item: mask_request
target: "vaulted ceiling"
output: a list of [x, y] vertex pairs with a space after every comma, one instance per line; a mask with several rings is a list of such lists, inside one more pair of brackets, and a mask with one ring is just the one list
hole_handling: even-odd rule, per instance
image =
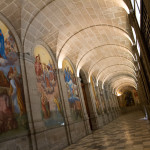
[[41, 40], [45, 42], [52, 50], [56, 57], [57, 58], [59, 67], [61, 67], [62, 62], [65, 57], [69, 58], [75, 66], [77, 70], [77, 74], [79, 74], [80, 68], [87, 72], [88, 76], [92, 75], [103, 84], [107, 84], [112, 89], [116, 88], [122, 85], [125, 86], [136, 86], [136, 76], [134, 62], [134, 57], [132, 53], [133, 36], [132, 35], [128, 17], [129, 10], [127, 6], [123, 0], [54, 0], [23, 0], [21, 7], [21, 19], [20, 30], [18, 29], [18, 34], [20, 34], [21, 39], [25, 52], [29, 52], [32, 56], [32, 50], [36, 41]]

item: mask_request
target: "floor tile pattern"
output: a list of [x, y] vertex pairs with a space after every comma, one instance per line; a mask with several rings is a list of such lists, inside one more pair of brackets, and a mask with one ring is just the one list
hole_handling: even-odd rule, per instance
[[130, 113], [122, 116], [100, 129], [95, 131], [92, 135], [87, 136], [76, 143], [64, 149], [65, 150], [150, 150], [150, 122], [146, 119], [144, 118], [144, 114], [141, 112], [133, 112], [135, 113]]

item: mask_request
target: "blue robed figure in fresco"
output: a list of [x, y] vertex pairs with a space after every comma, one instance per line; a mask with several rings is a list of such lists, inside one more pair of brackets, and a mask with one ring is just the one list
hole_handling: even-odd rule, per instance
[[65, 72], [64, 70], [65, 74], [65, 82], [69, 82], [71, 78], [70, 75], [69, 71], [67, 71], [69, 70], [65, 68]]
[[7, 59], [6, 55], [5, 54], [5, 50], [4, 41], [4, 37], [2, 32], [0, 28], [0, 53], [1, 57], [4, 57], [2, 58]]

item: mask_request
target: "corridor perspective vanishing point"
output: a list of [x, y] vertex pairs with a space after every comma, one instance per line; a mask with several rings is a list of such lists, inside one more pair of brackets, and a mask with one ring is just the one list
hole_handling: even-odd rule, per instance
[[91, 150], [97, 149], [102, 150], [121, 150], [125, 149], [130, 150], [150, 150], [149, 138], [150, 132], [149, 124], [150, 116], [150, 0], [0, 0], [0, 150], [66, 150], [71, 149], [78, 150], [82, 149]]

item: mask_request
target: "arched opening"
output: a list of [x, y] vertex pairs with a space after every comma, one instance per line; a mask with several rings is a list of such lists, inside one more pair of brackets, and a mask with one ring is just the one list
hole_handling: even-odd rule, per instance
[[127, 112], [125, 111], [129, 111], [137, 108], [135, 107], [138, 106], [140, 102], [139, 103], [139, 99], [138, 96], [137, 91], [134, 87], [128, 86], [126, 86], [126, 87], [118, 89], [117, 92], [119, 105], [123, 113]]

